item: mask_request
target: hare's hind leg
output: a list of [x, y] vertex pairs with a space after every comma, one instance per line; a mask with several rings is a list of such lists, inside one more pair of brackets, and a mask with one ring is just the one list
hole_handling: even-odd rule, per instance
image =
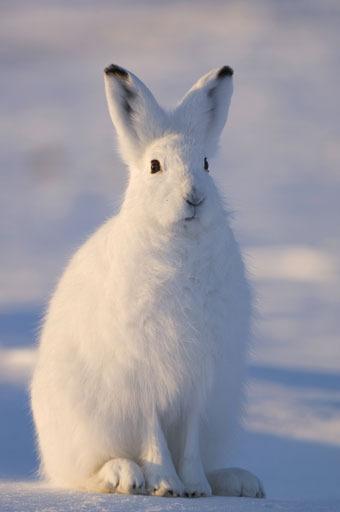
[[136, 463], [131, 460], [123, 458], [116, 458], [110, 460], [103, 465], [96, 474], [93, 475], [86, 483], [86, 489], [91, 491], [98, 492], [130, 494], [144, 494], [144, 477], [140, 467]]
[[264, 498], [265, 494], [262, 483], [255, 475], [250, 472], [240, 468], [222, 468], [211, 472], [207, 475], [214, 495], [227, 496], [237, 496], [257, 498]]

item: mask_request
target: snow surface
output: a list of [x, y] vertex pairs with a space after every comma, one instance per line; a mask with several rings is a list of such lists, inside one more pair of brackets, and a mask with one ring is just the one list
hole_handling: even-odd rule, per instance
[[[340, 208], [339, 85], [340, 7], [338, 0], [302, 0], [298, 2], [274, 0], [230, 0], [116, 1], [38, 0], [4, 0], [0, 8], [1, 79], [0, 152], [0, 472], [0, 511], [39, 510], [299, 510], [303, 511], [340, 510], [340, 245], [339, 226]], [[126, 180], [124, 167], [115, 151], [114, 134], [105, 103], [102, 71], [111, 61], [129, 68], [150, 86], [162, 105], [172, 106], [200, 76], [213, 68], [227, 63], [235, 69], [235, 89], [228, 124], [222, 138], [219, 156], [209, 165], [235, 213], [234, 228], [242, 246], [258, 299], [256, 339], [250, 361], [245, 431], [231, 462], [259, 474], [266, 488], [268, 500], [217, 498], [194, 500], [96, 495], [48, 490], [33, 482], [37, 464], [26, 389], [35, 361], [34, 338], [48, 297], [68, 257], [83, 239], [117, 209]]]
[[18, 512], [52, 512], [59, 510], [70, 512], [77, 512], [81, 511], [98, 512], [108, 511], [113, 512], [139, 512], [143, 511], [152, 512], [171, 512], [175, 511], [196, 512], [224, 512], [228, 511], [241, 512], [339, 512], [339, 505], [335, 503], [320, 504], [311, 502], [296, 502], [239, 498], [229, 498], [219, 497], [192, 499], [187, 499], [138, 496], [115, 495], [66, 491], [61, 492], [52, 489], [48, 489], [36, 484], [10, 482], [12, 483], [0, 483], [0, 508], [1, 512], [13, 511]]

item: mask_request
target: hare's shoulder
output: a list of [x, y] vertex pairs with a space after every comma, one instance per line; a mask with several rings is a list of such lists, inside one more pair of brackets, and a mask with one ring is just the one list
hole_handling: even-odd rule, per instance
[[81, 288], [96, 281], [107, 274], [112, 263], [113, 256], [115, 249], [116, 218], [114, 216], [102, 225], [91, 235], [87, 239], [77, 250], [70, 259], [63, 273], [57, 289], [57, 291], [72, 283], [76, 286], [77, 283], [81, 284]]
[[117, 227], [117, 221], [116, 217], [112, 217], [103, 224], [86, 239], [73, 255], [70, 261], [70, 266], [81, 265], [82, 262], [86, 263], [89, 260], [103, 260], [110, 257], [115, 246]]

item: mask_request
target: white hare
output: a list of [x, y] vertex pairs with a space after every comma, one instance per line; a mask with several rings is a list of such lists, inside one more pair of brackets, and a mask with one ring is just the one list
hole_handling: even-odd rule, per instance
[[74, 255], [59, 283], [50, 304], [42, 330], [38, 361], [31, 388], [32, 407], [41, 459], [41, 473], [54, 485], [106, 492], [143, 493], [165, 496], [206, 496], [216, 494], [262, 497], [264, 493], [260, 481], [249, 472], [236, 468], [225, 469], [231, 444], [239, 422], [251, 312], [251, 298], [242, 260], [218, 191], [209, 172], [208, 158], [213, 154], [225, 122], [232, 93], [232, 70], [228, 65], [212, 71], [199, 80], [172, 113], [164, 111], [144, 84], [133, 74], [112, 64], [105, 71], [106, 92], [111, 117], [117, 131], [122, 155], [130, 170], [130, 178], [120, 212], [103, 225]]

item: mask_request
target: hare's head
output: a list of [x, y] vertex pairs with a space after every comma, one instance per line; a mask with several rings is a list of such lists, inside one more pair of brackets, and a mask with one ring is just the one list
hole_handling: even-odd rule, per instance
[[222, 208], [217, 191], [209, 172], [209, 159], [215, 152], [220, 134], [225, 124], [232, 93], [232, 69], [227, 66], [213, 70], [198, 81], [184, 97], [175, 110], [167, 112], [162, 109], [146, 86], [133, 74], [115, 65], [105, 68], [105, 85], [110, 114], [118, 134], [122, 157], [130, 166], [130, 182], [124, 204], [136, 213], [139, 218], [163, 227], [180, 226], [190, 230], [208, 228], [221, 213]]

